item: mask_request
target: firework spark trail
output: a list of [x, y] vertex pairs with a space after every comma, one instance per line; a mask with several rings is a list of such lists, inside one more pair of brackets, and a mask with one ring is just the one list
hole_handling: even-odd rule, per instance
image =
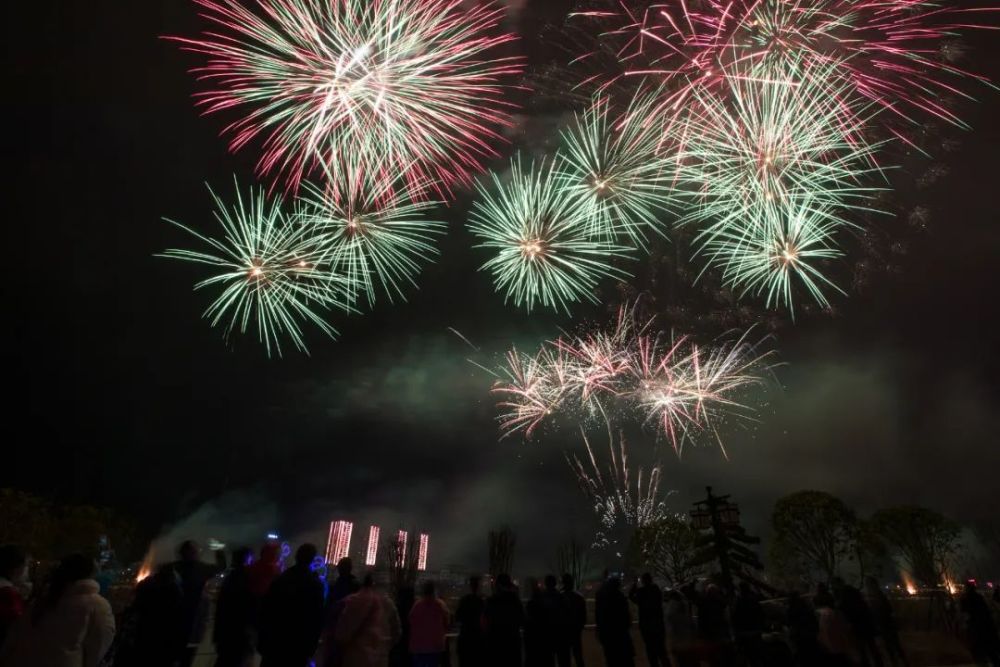
[[568, 312], [571, 303], [583, 300], [596, 302], [595, 289], [602, 278], [623, 278], [628, 275], [611, 263], [613, 257], [626, 257], [629, 249], [592, 238], [588, 234], [588, 211], [567, 188], [561, 186], [557, 171], [558, 157], [548, 162], [532, 163], [525, 169], [519, 157], [512, 160], [509, 179], [505, 182], [496, 174], [492, 174], [493, 188], [478, 184], [479, 195], [470, 214], [469, 230], [481, 240], [478, 246], [497, 252], [480, 269], [492, 272], [496, 289], [508, 299], [530, 311], [537, 304]]
[[566, 454], [567, 463], [576, 477], [580, 488], [591, 503], [600, 524], [595, 546], [608, 546], [617, 542], [617, 534], [623, 532], [631, 533], [635, 529], [660, 520], [667, 515], [665, 499], [668, 494], [660, 493], [661, 469], [659, 464], [652, 467], [647, 474], [643, 467], [635, 468], [630, 464], [625, 438], [619, 433], [617, 446], [609, 428], [609, 455], [606, 467], [602, 468], [585, 432], [580, 431], [587, 453], [586, 459], [582, 460], [575, 454]]
[[990, 23], [998, 9], [952, 7], [929, 0], [708, 0], [704, 3], [680, 2], [672, 3], [654, 2], [640, 12], [616, 1], [607, 11], [582, 13], [608, 26], [607, 37], [621, 41], [619, 57], [630, 69], [624, 76], [650, 78], [669, 83], [672, 91], [663, 101], [661, 109], [671, 114], [679, 113], [694, 87], [720, 82], [723, 70], [742, 63], [761, 69], [804, 57], [812, 62], [835, 62], [853, 91], [892, 114], [913, 122], [930, 116], [964, 128], [960, 118], [941, 99], [952, 96], [971, 97], [959, 87], [965, 78], [988, 84], [985, 77], [955, 66], [949, 47], [952, 40], [970, 29], [998, 29]]
[[234, 151], [259, 140], [263, 153], [257, 165], [260, 172], [283, 176], [292, 191], [313, 168], [360, 156], [370, 165], [417, 165], [410, 173], [421, 187], [427, 179], [435, 182], [442, 194], [454, 183], [467, 183], [481, 168], [482, 160], [496, 155], [490, 143], [503, 141], [499, 131], [509, 124], [513, 106], [503, 99], [507, 80], [522, 72], [522, 59], [500, 55], [497, 49], [517, 38], [498, 30], [505, 10], [492, 4], [468, 8], [462, 0], [258, 0], [259, 11], [253, 11], [238, 0], [195, 0], [214, 27], [196, 39], [171, 37], [186, 49], [207, 56], [207, 64], [193, 71], [211, 88], [197, 96], [206, 114], [235, 110], [242, 116], [225, 128]]
[[167, 221], [185, 230], [209, 246], [211, 250], [201, 251], [170, 249], [159, 256], [192, 262], [218, 269], [219, 273], [196, 284], [195, 289], [219, 286], [225, 288], [204, 313], [213, 325], [224, 324], [227, 338], [237, 327], [242, 334], [253, 324], [269, 355], [274, 351], [281, 356], [281, 338], [287, 335], [298, 349], [306, 351], [301, 324], [309, 321], [332, 338], [337, 333], [322, 315], [331, 310], [350, 312], [356, 286], [350, 277], [341, 275], [326, 264], [323, 251], [311, 230], [282, 214], [280, 197], [268, 202], [262, 190], [251, 189], [246, 199], [236, 186], [236, 205], [229, 207], [210, 189], [216, 207], [215, 216], [222, 227], [222, 238], [211, 238], [173, 220]]
[[438, 254], [435, 242], [437, 237], [445, 233], [446, 223], [426, 217], [436, 208], [436, 202], [411, 199], [403, 183], [407, 172], [403, 171], [394, 175], [375, 173], [360, 160], [345, 160], [334, 170], [326, 170], [322, 188], [307, 182], [299, 206], [299, 216], [303, 223], [313, 229], [327, 254], [326, 259], [334, 267], [362, 287], [371, 305], [380, 290], [391, 301], [395, 295], [405, 300], [405, 286], [416, 287], [415, 275]]
[[748, 341], [749, 332], [734, 341], [701, 346], [684, 337], [675, 338], [662, 332], [654, 332], [650, 322], [640, 325], [620, 315], [617, 326], [609, 333], [592, 333], [576, 338], [566, 337], [544, 344], [535, 356], [512, 351], [492, 390], [501, 397], [499, 422], [502, 438], [521, 431], [529, 439], [540, 425], [561, 415], [574, 414], [584, 419], [594, 415], [616, 414], [627, 420], [656, 424], [658, 433], [670, 443], [679, 456], [685, 444], [708, 434], [722, 446], [717, 425], [730, 418], [752, 419], [752, 409], [744, 397], [756, 387], [763, 385], [769, 353], [761, 353]]

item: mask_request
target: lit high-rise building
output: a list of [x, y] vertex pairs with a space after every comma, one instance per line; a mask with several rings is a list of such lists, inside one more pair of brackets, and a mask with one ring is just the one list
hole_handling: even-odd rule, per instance
[[326, 553], [326, 562], [330, 564], [335, 564], [349, 555], [350, 544], [353, 527], [353, 523], [348, 521], [339, 520], [331, 522]]
[[397, 542], [398, 554], [397, 558], [399, 566], [403, 566], [406, 562], [408, 538], [408, 533], [404, 530], [399, 530], [397, 536]]
[[378, 550], [378, 544], [380, 533], [380, 527], [372, 525], [374, 526], [370, 526], [369, 533], [365, 564], [370, 567], [376, 565], [377, 554]]
[[427, 567], [427, 563], [429, 543], [429, 535], [421, 533], [419, 536], [419, 547], [417, 565], [417, 569], [420, 571], [426, 571]]

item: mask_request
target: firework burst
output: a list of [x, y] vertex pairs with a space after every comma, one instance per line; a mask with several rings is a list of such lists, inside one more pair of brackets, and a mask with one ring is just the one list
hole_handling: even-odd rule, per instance
[[219, 273], [196, 284], [194, 288], [221, 287], [222, 292], [204, 313], [213, 326], [224, 325], [227, 337], [236, 329], [245, 334], [249, 327], [255, 328], [269, 355], [274, 351], [281, 356], [281, 338], [288, 336], [299, 350], [306, 351], [301, 324], [309, 321], [331, 337], [337, 333], [323, 316], [330, 310], [349, 311], [355, 287], [350, 279], [330, 270], [324, 260], [324, 252], [312, 229], [286, 217], [282, 212], [280, 197], [269, 202], [262, 191], [252, 189], [245, 199], [236, 187], [236, 205], [229, 207], [210, 189], [216, 207], [215, 216], [222, 227], [222, 238], [211, 238], [173, 220], [168, 221], [190, 233], [209, 247], [203, 251], [172, 249], [165, 251], [161, 256], [210, 266]]
[[931, 116], [962, 127], [964, 123], [943, 100], [952, 96], [970, 97], [959, 88], [961, 80], [987, 80], [954, 64], [961, 50], [954, 47], [956, 37], [968, 29], [997, 29], [984, 20], [997, 9], [952, 7], [930, 0], [708, 0], [704, 2], [659, 2], [635, 3], [613, 2], [603, 11], [580, 12], [607, 25], [607, 37], [618, 40], [618, 56], [628, 70], [623, 76], [645, 78], [668, 83], [672, 91], [663, 101], [660, 109], [678, 114], [694, 88], [721, 81], [725, 70], [737, 64], [761, 71], [804, 59], [816, 63], [836, 63], [839, 74], [849, 82], [850, 90], [892, 114], [914, 122]]
[[429, 177], [444, 185], [468, 181], [480, 168], [481, 159], [494, 156], [490, 143], [501, 138], [498, 131], [509, 123], [511, 105], [503, 99], [506, 79], [522, 71], [521, 59], [499, 56], [497, 49], [516, 37], [497, 32], [504, 10], [491, 5], [468, 8], [462, 0], [258, 0], [259, 11], [251, 10], [239, 0], [195, 0], [216, 28], [197, 39], [173, 38], [186, 48], [208, 57], [207, 64], [194, 72], [211, 87], [199, 96], [202, 107], [209, 113], [238, 109], [243, 115], [227, 127], [233, 151], [259, 139], [263, 149], [259, 171], [284, 175], [292, 190], [315, 166], [335, 164], [346, 156], [376, 165], [417, 165], [410, 173], [422, 184]]
[[501, 397], [499, 422], [503, 438], [519, 431], [530, 437], [541, 424], [569, 415], [581, 421], [612, 415], [631, 421], [653, 425], [679, 456], [686, 443], [707, 437], [725, 451], [717, 426], [723, 421], [752, 419], [751, 393], [765, 383], [769, 353], [760, 354], [745, 334], [733, 342], [720, 341], [704, 347], [685, 337], [675, 337], [655, 330], [652, 321], [639, 325], [624, 307], [614, 328], [608, 333], [596, 332], [575, 338], [565, 337], [546, 343], [534, 357], [512, 351], [492, 390]]
[[704, 250], [714, 265], [721, 266], [723, 280], [745, 294], [766, 295], [766, 306], [782, 305], [794, 313], [793, 284], [798, 281], [821, 307], [830, 307], [824, 291], [831, 289], [843, 293], [820, 269], [822, 262], [843, 256], [834, 241], [838, 229], [845, 227], [844, 221], [823, 205], [814, 205], [807, 199], [795, 201], [768, 202], [760, 218], [765, 224], [737, 231], [732, 227], [712, 237]]
[[[696, 244], [709, 263], [723, 270], [724, 280], [751, 293], [768, 292], [768, 304], [792, 306], [789, 282], [780, 277], [800, 276], [817, 302], [827, 303], [819, 286], [830, 282], [816, 272], [812, 260], [838, 256], [830, 244], [836, 229], [856, 226], [846, 215], [877, 213], [871, 201], [880, 189], [877, 180], [884, 178], [874, 156], [878, 145], [864, 140], [865, 107], [851, 107], [839, 96], [830, 94], [837, 76], [835, 64], [802, 65], [821, 70], [800, 76], [800, 69], [772, 70], [778, 77], [761, 81], [738, 69], [725, 78], [726, 95], [707, 89], [695, 89], [689, 102], [696, 110], [673, 126], [673, 139], [677, 144], [675, 196], [688, 203], [688, 211], [678, 223], [698, 225]], [[784, 261], [772, 251], [776, 246], [787, 250]], [[765, 274], [777, 280], [759, 281]], [[760, 269], [764, 257], [768, 268]]]
[[404, 185], [406, 171], [395, 174], [378, 174], [358, 161], [352, 160], [341, 164], [335, 172], [327, 170], [323, 188], [306, 183], [300, 206], [300, 217], [322, 241], [327, 262], [363, 288], [371, 305], [380, 289], [391, 300], [395, 295], [405, 299], [406, 285], [416, 286], [414, 277], [438, 252], [435, 243], [436, 238], [445, 232], [446, 223], [427, 218], [437, 202], [411, 199]]
[[804, 69], [774, 70], [770, 79], [759, 79], [739, 68], [727, 73], [724, 96], [706, 88], [696, 88], [692, 94], [691, 113], [672, 127], [672, 137], [677, 146], [675, 177], [679, 193], [698, 204], [680, 223], [707, 223], [716, 228], [738, 223], [765, 201], [805, 199], [850, 208], [862, 208], [878, 189], [864, 183], [881, 172], [875, 161], [875, 145], [862, 138], [867, 107], [846, 104], [840, 96], [830, 94], [837, 86], [836, 64], [802, 65]]
[[666, 211], [671, 200], [669, 196], [669, 172], [660, 150], [663, 132], [662, 124], [652, 112], [656, 98], [649, 94], [635, 97], [627, 109], [620, 115], [613, 114], [609, 97], [597, 97], [583, 114], [576, 117], [573, 127], [563, 133], [564, 157], [559, 177], [589, 211], [590, 235], [611, 241], [626, 236], [631, 244], [644, 246], [647, 229], [661, 233], [659, 217]]
[[531, 309], [538, 304], [567, 312], [571, 303], [583, 300], [596, 302], [594, 291], [602, 278], [622, 278], [628, 275], [611, 263], [613, 258], [627, 255], [627, 248], [598, 240], [590, 236], [590, 212], [558, 178], [558, 158], [549, 162], [533, 163], [525, 170], [518, 158], [512, 161], [509, 179], [505, 182], [494, 173], [492, 190], [479, 185], [479, 197], [471, 211], [469, 228], [480, 240], [479, 246], [497, 252], [482, 268], [493, 273], [496, 288], [517, 305]]

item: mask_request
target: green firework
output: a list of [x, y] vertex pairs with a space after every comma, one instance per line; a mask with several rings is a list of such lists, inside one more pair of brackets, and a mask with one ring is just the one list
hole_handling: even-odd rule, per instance
[[223, 290], [204, 312], [212, 326], [224, 326], [227, 337], [235, 330], [243, 333], [254, 327], [269, 356], [274, 352], [281, 356], [281, 339], [287, 336], [299, 350], [306, 351], [302, 328], [303, 323], [312, 323], [329, 336], [336, 336], [336, 331], [324, 318], [330, 310], [350, 310], [353, 288], [351, 280], [331, 270], [323, 258], [324, 252], [314, 230], [283, 214], [280, 197], [268, 202], [262, 189], [250, 189], [246, 199], [236, 186], [236, 205], [229, 206], [209, 188], [215, 204], [214, 216], [222, 227], [222, 235], [216, 239], [172, 220], [167, 221], [187, 231], [208, 246], [203, 250], [168, 249], [161, 256], [209, 266], [217, 273], [195, 284], [196, 289], [215, 287]]
[[660, 218], [670, 205], [670, 175], [661, 150], [663, 125], [654, 112], [657, 98], [650, 95], [637, 95], [627, 109], [619, 115], [613, 114], [609, 97], [597, 97], [584, 113], [576, 117], [573, 126], [561, 134], [565, 151], [560, 169], [560, 179], [587, 208], [591, 236], [611, 240], [627, 237], [630, 243], [640, 246], [645, 244], [647, 230], [660, 231]]
[[320, 187], [307, 183], [299, 210], [300, 217], [321, 239], [326, 258], [332, 266], [363, 288], [371, 305], [380, 290], [391, 301], [395, 295], [405, 299], [404, 289], [408, 286], [416, 287], [414, 279], [424, 265], [437, 255], [436, 238], [444, 233], [446, 226], [443, 222], [426, 218], [427, 213], [436, 207], [437, 202], [411, 199], [410, 194], [414, 182], [404, 170], [391, 174], [377, 173], [356, 160], [343, 162], [336, 171], [327, 170], [324, 186]]
[[557, 170], [558, 156], [553, 161], [530, 164], [525, 170], [519, 157], [512, 161], [509, 179], [503, 180], [493, 173], [493, 189], [478, 185], [479, 197], [472, 208], [469, 228], [480, 240], [479, 246], [496, 252], [481, 268], [493, 274], [495, 286], [508, 299], [530, 311], [536, 304], [568, 312], [570, 304], [584, 300], [596, 302], [594, 291], [602, 278], [624, 278], [627, 274], [612, 264], [613, 258], [625, 256], [629, 249], [591, 236], [590, 212], [569, 189], [562, 186]]
[[825, 205], [817, 205], [805, 198], [780, 202], [767, 202], [757, 219], [764, 223], [760, 226], [750, 226], [740, 230], [731, 228], [716, 235], [706, 244], [705, 251], [713, 263], [721, 267], [724, 281], [744, 294], [765, 295], [767, 306], [783, 306], [794, 312], [793, 285], [798, 282], [817, 303], [824, 307], [830, 306], [824, 291], [831, 290], [843, 293], [821, 270], [823, 263], [843, 256], [835, 243], [836, 232], [846, 224]]

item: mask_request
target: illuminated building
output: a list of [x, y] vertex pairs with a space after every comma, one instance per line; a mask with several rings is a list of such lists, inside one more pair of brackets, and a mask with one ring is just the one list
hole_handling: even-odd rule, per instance
[[365, 565], [371, 567], [376, 565], [377, 554], [378, 550], [378, 542], [380, 534], [380, 527], [372, 525], [374, 526], [370, 526], [368, 542], [365, 561]]
[[328, 539], [326, 554], [326, 563], [335, 564], [349, 555], [350, 544], [353, 527], [353, 523], [348, 521], [339, 520], [331, 522]]
[[422, 533], [419, 536], [419, 547], [417, 565], [417, 571], [426, 571], [427, 567], [427, 563], [429, 542], [429, 535]]

